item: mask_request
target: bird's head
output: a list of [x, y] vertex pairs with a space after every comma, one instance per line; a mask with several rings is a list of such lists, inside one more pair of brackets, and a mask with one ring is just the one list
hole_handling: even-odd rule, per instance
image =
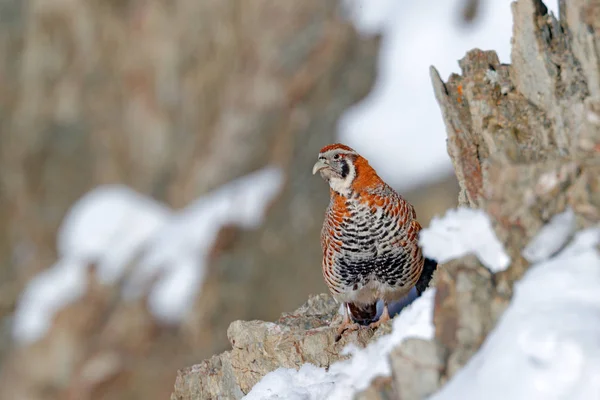
[[341, 144], [332, 144], [322, 148], [318, 155], [318, 159], [312, 170], [313, 174], [320, 172], [322, 178], [328, 182], [332, 190], [342, 195], [348, 195], [352, 190], [352, 186], [357, 175], [357, 166], [356, 161], [361, 156], [348, 146]]

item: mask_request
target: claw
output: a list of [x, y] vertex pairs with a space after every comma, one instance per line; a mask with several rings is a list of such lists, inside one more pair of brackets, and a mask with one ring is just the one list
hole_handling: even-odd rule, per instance
[[382, 314], [378, 320], [370, 324], [369, 323], [369, 328], [374, 329], [378, 328], [380, 325], [390, 320], [390, 317], [387, 303], [385, 303], [383, 309]]
[[335, 339], [335, 342], [337, 342], [341, 339], [342, 335], [345, 331], [351, 332], [360, 329], [360, 325], [357, 323], [351, 322], [347, 322], [349, 323], [343, 323], [338, 327]]
[[353, 322], [349, 316], [348, 310], [346, 304], [344, 304], [344, 314], [343, 319], [337, 330], [335, 338], [335, 342], [337, 342], [341, 339], [343, 332], [347, 331], [351, 332], [360, 329], [360, 324]]

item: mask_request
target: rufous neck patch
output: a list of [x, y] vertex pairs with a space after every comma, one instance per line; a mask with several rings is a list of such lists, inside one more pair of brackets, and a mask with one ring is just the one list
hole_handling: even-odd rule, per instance
[[375, 170], [369, 165], [368, 161], [364, 158], [359, 156], [356, 159], [354, 163], [356, 171], [356, 176], [352, 184], [352, 189], [356, 192], [360, 192], [368, 188], [376, 187], [380, 185], [385, 185], [381, 179], [377, 174]]

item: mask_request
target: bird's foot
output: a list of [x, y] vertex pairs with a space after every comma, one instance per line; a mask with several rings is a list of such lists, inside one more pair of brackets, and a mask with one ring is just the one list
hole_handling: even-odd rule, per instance
[[371, 329], [375, 329], [379, 327], [382, 324], [390, 320], [391, 319], [386, 305], [382, 314], [378, 320], [369, 324], [369, 328]]
[[360, 325], [357, 323], [350, 321], [352, 320], [346, 320], [348, 321], [343, 321], [339, 327], [337, 329], [335, 340], [335, 342], [338, 342], [341, 338], [343, 333], [346, 331], [350, 332], [355, 331], [360, 329]]
[[390, 318], [388, 317], [386, 318], [381, 318], [378, 320], [369, 324], [369, 328], [374, 330], [375, 329], [376, 329], [382, 324], [390, 320]]

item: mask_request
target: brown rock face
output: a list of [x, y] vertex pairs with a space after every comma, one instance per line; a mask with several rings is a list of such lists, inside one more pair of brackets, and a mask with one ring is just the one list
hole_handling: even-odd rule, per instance
[[[446, 123], [448, 146], [460, 187], [459, 204], [485, 210], [491, 218], [496, 232], [513, 262], [506, 271], [495, 274], [488, 270], [473, 256], [466, 256], [439, 267], [434, 281], [437, 288], [434, 317], [436, 336], [433, 342], [408, 340], [391, 353], [392, 376], [375, 380], [367, 390], [357, 395], [357, 399], [420, 399], [434, 392], [457, 372], [479, 348], [510, 300], [513, 285], [530, 266], [520, 253], [530, 239], [555, 215], [570, 206], [575, 212], [579, 229], [600, 222], [600, 24], [600, 2], [586, 0], [560, 1], [561, 21], [547, 14], [546, 8], [540, 0], [518, 0], [512, 4], [514, 20], [512, 65], [500, 64], [494, 51], [471, 50], [460, 62], [462, 75], [453, 74], [445, 83], [433, 67], [431, 73], [435, 93]], [[180, 371], [173, 399], [193, 399], [208, 398], [219, 391], [192, 368]], [[234, 352], [243, 353], [235, 344], [234, 349], [204, 363], [213, 363], [223, 389], [240, 379], [219, 360], [226, 359]], [[299, 357], [291, 352], [292, 357], [262, 363], [271, 370], [281, 365], [293, 366]], [[247, 333], [269, 329], [269, 322], [248, 324]], [[298, 319], [307, 318], [306, 309], [299, 309]], [[310, 337], [307, 330], [294, 340]], [[245, 342], [245, 349], [251, 349], [254, 342]], [[241, 365], [249, 366], [252, 356]]]
[[451, 377], [479, 347], [510, 299], [513, 283], [520, 278], [529, 266], [520, 253], [536, 232], [555, 215], [568, 206], [575, 210], [579, 229], [598, 223], [600, 202], [599, 179], [600, 124], [595, 109], [598, 102], [598, 74], [600, 70], [600, 19], [591, 20], [587, 17], [597, 11], [599, 5], [593, 1], [560, 1], [561, 21], [549, 15], [543, 2], [534, 0], [520, 0], [512, 4], [514, 19], [512, 61], [510, 65], [499, 64], [496, 54], [491, 51], [472, 50], [459, 62], [463, 75], [453, 75], [444, 83], [433, 67], [431, 72], [435, 93], [443, 114], [448, 134], [448, 151], [452, 159], [461, 189], [459, 201], [465, 205], [484, 209], [491, 217], [497, 234], [513, 261], [509, 270], [493, 275], [471, 256], [456, 260], [439, 269], [435, 316], [436, 335], [447, 351], [446, 378]]
[[327, 196], [321, 181], [310, 176], [310, 167], [321, 146], [334, 141], [336, 123], [342, 112], [367, 94], [373, 82], [378, 45], [378, 38], [360, 39], [335, 0], [281, 1], [87, 1], [29, 0], [0, 3], [0, 222], [0, 317], [13, 310], [15, 298], [28, 278], [56, 262], [56, 231], [67, 209], [90, 188], [105, 183], [123, 183], [178, 208], [223, 183], [270, 164], [283, 168], [285, 182], [283, 191], [271, 207], [265, 226], [257, 232], [241, 232], [231, 227], [219, 237], [202, 295], [184, 327], [157, 326], [143, 304], [122, 302], [118, 288], [101, 288], [61, 311], [47, 337], [33, 345], [13, 350], [2, 365], [0, 398], [55, 399], [64, 398], [165, 399], [171, 391], [177, 369], [225, 349], [227, 324], [238, 318], [274, 318], [283, 310], [298, 307], [312, 289], [322, 284], [318, 237]]

